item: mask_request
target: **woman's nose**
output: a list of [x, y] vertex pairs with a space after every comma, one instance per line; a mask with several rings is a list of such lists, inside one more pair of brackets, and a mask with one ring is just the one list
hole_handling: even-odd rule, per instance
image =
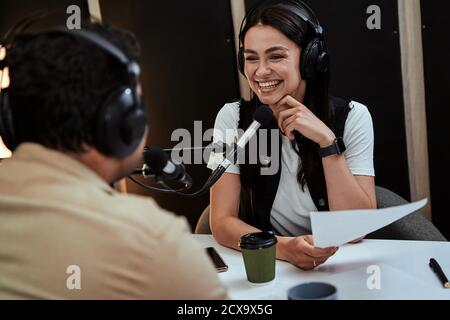
[[269, 67], [266, 62], [261, 61], [258, 66], [255, 73], [257, 77], [262, 77], [267, 75], [270, 74], [271, 71]]

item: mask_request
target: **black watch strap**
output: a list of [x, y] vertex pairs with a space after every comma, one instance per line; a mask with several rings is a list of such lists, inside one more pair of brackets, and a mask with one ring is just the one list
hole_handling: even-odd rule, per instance
[[331, 145], [327, 147], [321, 148], [318, 149], [319, 156], [322, 158], [327, 157], [333, 155], [339, 155], [345, 152], [346, 148], [342, 138], [340, 137], [336, 139], [335, 139]]

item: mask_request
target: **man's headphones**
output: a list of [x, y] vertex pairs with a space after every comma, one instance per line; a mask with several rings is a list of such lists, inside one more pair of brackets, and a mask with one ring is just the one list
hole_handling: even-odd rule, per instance
[[[314, 36], [302, 49], [300, 61], [300, 70], [302, 78], [308, 81], [316, 78], [319, 73], [326, 73], [329, 69], [329, 57], [327, 48], [323, 34], [323, 30], [316, 16], [310, 7], [301, 1], [296, 1], [296, 3], [277, 3], [275, 6], [286, 8], [298, 16], [300, 19], [309, 24], [314, 32]], [[250, 16], [254, 14], [260, 8], [258, 5], [249, 10], [242, 22], [239, 35], [238, 67], [240, 72], [245, 76], [244, 69], [245, 62], [244, 51], [245, 50], [243, 42], [242, 32]], [[308, 17], [308, 13], [312, 18], [316, 21], [312, 21]]]
[[[144, 134], [147, 123], [146, 111], [141, 96], [136, 89], [140, 75], [140, 68], [137, 62], [131, 60], [120, 50], [110, 42], [96, 33], [85, 30], [71, 30], [61, 27], [37, 33], [40, 34], [60, 33], [84, 39], [95, 45], [114, 58], [124, 67], [129, 79], [129, 84], [115, 89], [109, 93], [97, 113], [97, 121], [94, 136], [94, 145], [102, 154], [121, 159], [133, 153], [139, 144]], [[8, 88], [0, 90], [0, 135], [8, 148], [14, 150], [20, 142], [17, 138], [14, 131], [12, 110], [9, 104], [8, 93]], [[27, 19], [20, 22], [7, 33], [4, 41], [0, 45], [7, 50], [13, 45], [14, 39], [33, 23]], [[8, 65], [6, 56], [0, 63], [0, 70], [3, 70], [1, 84], [5, 69]]]

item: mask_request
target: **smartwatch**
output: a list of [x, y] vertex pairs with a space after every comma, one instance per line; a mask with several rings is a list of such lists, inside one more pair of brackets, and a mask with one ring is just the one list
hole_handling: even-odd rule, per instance
[[338, 137], [340, 138], [336, 138], [330, 146], [318, 149], [319, 156], [322, 158], [327, 157], [333, 155], [339, 155], [345, 152], [346, 148], [344, 143], [342, 137]]

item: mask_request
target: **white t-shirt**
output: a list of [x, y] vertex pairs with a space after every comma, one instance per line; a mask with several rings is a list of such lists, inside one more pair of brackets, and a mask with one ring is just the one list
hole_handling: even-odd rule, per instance
[[[311, 233], [310, 212], [318, 211], [312, 199], [306, 184], [304, 192], [297, 180], [297, 173], [301, 159], [294, 150], [290, 140], [282, 134], [281, 159], [281, 176], [276, 196], [271, 211], [271, 223], [276, 233], [286, 236], [297, 236]], [[346, 146], [344, 156], [348, 166], [353, 175], [375, 176], [373, 160], [374, 137], [372, 119], [368, 109], [362, 104], [353, 101], [349, 104], [351, 109], [346, 120], [343, 139]], [[225, 105], [219, 112], [215, 122], [213, 143], [232, 145], [238, 139], [239, 107], [239, 102]], [[213, 170], [223, 161], [223, 153], [211, 153], [207, 168]], [[226, 173], [240, 174], [239, 164], [229, 166]]]

